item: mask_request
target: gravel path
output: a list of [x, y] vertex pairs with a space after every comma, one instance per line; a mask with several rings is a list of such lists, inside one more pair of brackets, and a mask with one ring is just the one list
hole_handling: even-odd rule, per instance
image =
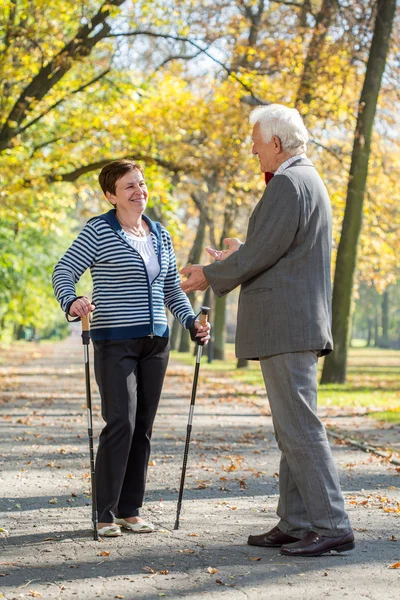
[[[281, 557], [277, 550], [246, 546], [247, 534], [265, 531], [276, 523], [278, 451], [274, 441], [271, 420], [264, 391], [219, 377], [200, 376], [180, 530], [173, 531], [193, 369], [171, 362], [154, 432], [147, 497], [143, 514], [157, 525], [156, 533], [149, 535], [124, 534], [119, 538], [93, 542], [90, 530], [90, 481], [88, 465], [87, 430], [81, 342], [76, 335], [63, 343], [18, 344], [0, 354], [0, 524], [10, 535], [0, 538], [0, 597], [8, 600], [24, 598], [65, 599], [125, 598], [131, 600], [218, 598], [283, 600], [360, 598], [393, 600], [400, 599], [400, 571], [390, 567], [400, 561], [400, 468], [385, 460], [331, 440], [346, 499], [347, 508], [357, 535], [356, 551], [310, 559]], [[400, 428], [383, 426], [366, 416], [347, 416], [321, 410], [328, 426], [339, 432], [398, 450]], [[101, 429], [98, 393], [93, 381], [93, 396], [96, 433]]]

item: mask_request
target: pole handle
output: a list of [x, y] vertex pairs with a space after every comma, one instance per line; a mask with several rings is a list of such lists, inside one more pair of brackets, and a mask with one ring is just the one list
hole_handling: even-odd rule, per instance
[[201, 309], [199, 320], [201, 325], [203, 326], [206, 325], [206, 324], [208, 320], [208, 315], [210, 311], [210, 308], [206, 306], [202, 306]]
[[81, 317], [82, 328], [82, 332], [85, 332], [90, 331], [90, 322], [89, 315], [85, 315], [84, 317]]
[[82, 334], [81, 334], [83, 346], [84, 345], [88, 346], [90, 343], [90, 314], [83, 317], [81, 317], [82, 329]]

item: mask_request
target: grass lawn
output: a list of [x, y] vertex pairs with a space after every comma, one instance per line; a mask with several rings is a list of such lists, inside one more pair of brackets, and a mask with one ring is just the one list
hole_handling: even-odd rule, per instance
[[[349, 354], [346, 384], [336, 384], [320, 385], [319, 392], [319, 405], [346, 408], [367, 408], [373, 410], [381, 409], [379, 419], [400, 422], [400, 351], [369, 348], [350, 348]], [[255, 386], [263, 386], [263, 381], [259, 363], [255, 361], [249, 361], [249, 367], [244, 369], [237, 369], [233, 344], [226, 344], [226, 359], [208, 364], [206, 356], [202, 358], [202, 371], [212, 373], [216, 377], [228, 377], [231, 384], [238, 383], [238, 393], [240, 393], [240, 381]], [[172, 357], [182, 363], [194, 365], [196, 359], [191, 354], [172, 351]], [[319, 367], [321, 371], [323, 361], [319, 360]]]

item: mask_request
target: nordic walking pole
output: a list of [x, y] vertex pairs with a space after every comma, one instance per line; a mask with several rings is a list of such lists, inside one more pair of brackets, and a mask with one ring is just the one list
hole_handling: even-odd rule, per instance
[[[174, 527], [174, 530], [179, 529], [179, 520], [182, 504], [183, 495], [185, 478], [188, 456], [190, 439], [191, 435], [193, 415], [197, 388], [198, 377], [200, 365], [200, 360], [202, 355], [202, 351], [204, 343], [199, 340], [197, 343], [197, 353], [194, 377], [192, 388], [192, 394], [187, 427], [187, 431], [182, 470], [179, 495], [178, 500], [176, 519]], [[201, 325], [205, 325], [207, 322], [208, 315], [210, 308], [205, 306], [201, 307], [200, 320]]]
[[94, 534], [94, 540], [99, 541], [98, 530], [98, 517], [97, 510], [96, 487], [95, 483], [94, 460], [93, 435], [92, 413], [91, 394], [90, 380], [89, 359], [90, 329], [90, 324], [89, 315], [81, 317], [82, 327], [82, 342], [84, 346], [85, 373], [86, 391], [88, 427], [89, 448], [90, 458], [91, 483], [92, 499], [92, 519]]

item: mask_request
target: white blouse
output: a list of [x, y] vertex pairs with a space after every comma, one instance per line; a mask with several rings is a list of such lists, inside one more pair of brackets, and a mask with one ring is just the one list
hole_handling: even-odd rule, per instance
[[128, 242], [141, 256], [146, 267], [150, 283], [159, 275], [160, 267], [155, 251], [151, 234], [145, 237], [138, 237], [123, 230], [123, 233]]

